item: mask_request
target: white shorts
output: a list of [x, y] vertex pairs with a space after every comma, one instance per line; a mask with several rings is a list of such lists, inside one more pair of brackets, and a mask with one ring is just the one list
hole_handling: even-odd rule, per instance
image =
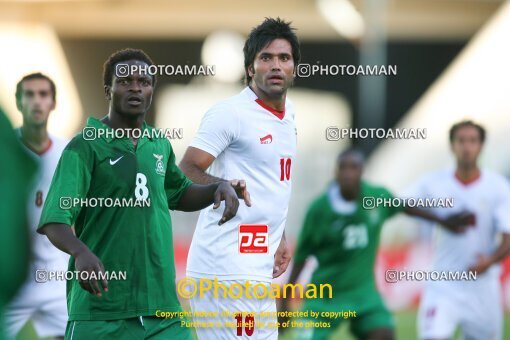
[[[204, 293], [202, 299], [197, 295], [190, 299], [190, 304], [193, 314], [193, 321], [198, 325], [195, 329], [199, 340], [210, 339], [259, 339], [278, 340], [278, 333], [275, 300], [269, 297], [261, 298], [254, 298], [255, 295], [261, 297], [265, 292], [269, 292], [271, 287], [268, 282], [249, 281], [252, 286], [248, 294], [253, 298], [247, 298], [246, 294], [239, 298], [235, 298], [239, 292], [239, 285], [244, 288], [246, 280], [228, 280], [219, 282], [227, 287], [228, 290], [232, 289], [233, 296], [227, 294], [225, 298], [223, 294], [223, 289], [220, 288], [215, 295], [212, 289]], [[204, 312], [216, 312], [218, 316], [206, 317], [199, 317], [195, 314]], [[200, 327], [200, 323], [203, 325], [209, 323], [215, 325], [212, 327]], [[235, 313], [241, 313], [236, 317]], [[256, 289], [255, 294], [252, 289]], [[200, 280], [195, 278], [197, 282]], [[253, 316], [249, 316], [250, 312]]]
[[438, 283], [428, 285], [424, 292], [418, 313], [419, 333], [420, 339], [443, 339], [452, 338], [457, 327], [460, 328], [463, 339], [476, 340], [502, 340], [503, 310], [501, 295], [501, 288], [497, 279], [483, 282], [461, 282], [457, 285], [446, 286]]
[[66, 282], [53, 280], [42, 283], [37, 283], [31, 271], [30, 276], [17, 293], [13, 300], [9, 303], [5, 310], [4, 318], [8, 337], [13, 339], [30, 318], [32, 322], [36, 332], [39, 337], [45, 337], [64, 336], [68, 317], [66, 299]]

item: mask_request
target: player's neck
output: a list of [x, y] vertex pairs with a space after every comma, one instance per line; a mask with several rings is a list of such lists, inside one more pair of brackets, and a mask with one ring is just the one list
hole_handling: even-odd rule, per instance
[[352, 201], [356, 200], [359, 194], [359, 189], [349, 190], [345, 190], [341, 188], [339, 193], [342, 198], [347, 201]]
[[38, 126], [24, 124], [21, 128], [21, 139], [24, 144], [30, 149], [39, 154], [43, 153], [50, 146], [51, 142], [48, 135], [46, 124]]
[[472, 182], [477, 179], [480, 175], [480, 170], [477, 165], [476, 163], [474, 164], [457, 164], [457, 167], [455, 173], [456, 178], [460, 180], [463, 183], [468, 183]]
[[124, 116], [112, 111], [110, 111], [108, 115], [102, 120], [102, 122], [114, 129], [141, 129], [142, 126], [145, 119], [145, 115], [138, 115], [132, 118]]
[[[103, 123], [109, 126], [114, 129], [134, 129], [141, 130], [143, 123], [145, 120], [145, 115], [138, 115], [134, 117], [128, 117], [119, 114], [111, 110], [110, 110], [109, 114], [102, 120]], [[137, 149], [138, 139], [132, 136], [131, 134], [130, 138], [132, 143], [135, 150]]]
[[283, 94], [275, 97], [270, 96], [266, 93], [258, 88], [257, 86], [252, 84], [251, 86], [250, 84], [250, 89], [255, 93], [260, 100], [261, 100], [268, 106], [275, 110], [280, 111], [285, 111], [286, 92], [283, 92]]

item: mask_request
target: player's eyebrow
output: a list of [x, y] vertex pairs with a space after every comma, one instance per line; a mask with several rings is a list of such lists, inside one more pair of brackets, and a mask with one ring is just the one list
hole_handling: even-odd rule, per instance
[[270, 57], [277, 56], [281, 57], [285, 56], [290, 58], [292, 55], [286, 52], [277, 53], [263, 52], [260, 55], [260, 57]]
[[40, 95], [45, 95], [45, 96], [49, 94], [51, 92], [47, 89], [43, 89], [38, 91]]
[[153, 80], [152, 76], [145, 74], [141, 74], [143, 75], [135, 75], [134, 74], [135, 78], [134, 80], [138, 82], [143, 81], [148, 81], [151, 85], [153, 84]]

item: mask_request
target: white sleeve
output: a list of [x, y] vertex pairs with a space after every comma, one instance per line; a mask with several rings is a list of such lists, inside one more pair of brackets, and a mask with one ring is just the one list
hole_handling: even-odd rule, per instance
[[[412, 184], [406, 187], [400, 194], [401, 194], [400, 198], [427, 198], [430, 196], [430, 192], [428, 189], [429, 185], [428, 184], [431, 180], [429, 175], [425, 175], [412, 183]], [[435, 224], [435, 223], [425, 219], [407, 215], [408, 217], [414, 220], [415, 226], [420, 228], [419, 234], [421, 239], [427, 241], [431, 239], [431, 229]], [[432, 209], [424, 209], [429, 211]]]
[[510, 233], [510, 185], [507, 180], [503, 178], [502, 183], [498, 185], [499, 189], [499, 193], [498, 197], [497, 204], [494, 211], [494, 219], [495, 225], [497, 230], [504, 233]]
[[234, 141], [239, 137], [240, 124], [238, 114], [231, 106], [224, 104], [217, 104], [207, 111], [202, 120], [198, 131], [191, 143], [190, 146], [200, 149], [210, 154], [216, 158]]
[[402, 198], [425, 198], [429, 195], [426, 189], [427, 187], [427, 177], [425, 176], [414, 182], [403, 190], [400, 194], [401, 199]]

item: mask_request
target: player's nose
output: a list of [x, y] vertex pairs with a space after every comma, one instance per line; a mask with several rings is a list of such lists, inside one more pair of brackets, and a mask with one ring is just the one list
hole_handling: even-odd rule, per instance
[[271, 68], [272, 71], [277, 71], [281, 70], [281, 68], [280, 61], [278, 57], [276, 57], [272, 59], [272, 63]]
[[140, 84], [136, 81], [135, 81], [133, 82], [132, 82], [128, 89], [128, 91], [133, 92], [141, 92], [142, 88]]

